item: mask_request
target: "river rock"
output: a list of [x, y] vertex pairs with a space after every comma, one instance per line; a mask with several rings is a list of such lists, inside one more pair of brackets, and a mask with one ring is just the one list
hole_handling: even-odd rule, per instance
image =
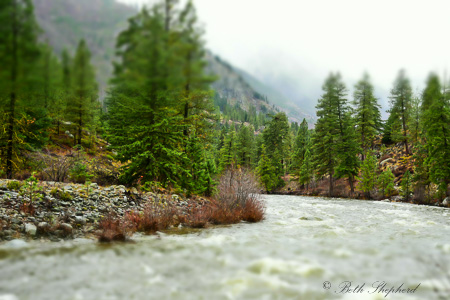
[[446, 198], [443, 200], [442, 205], [447, 206], [450, 204], [450, 200], [448, 196], [447, 198]]
[[381, 160], [380, 166], [383, 167], [386, 165], [384, 164], [390, 163], [392, 164], [396, 162], [396, 160], [392, 158], [388, 158], [384, 160], [382, 162]]
[[59, 227], [61, 229], [67, 234], [71, 234], [73, 230], [73, 227], [69, 224], [65, 223], [61, 223]]
[[393, 198], [392, 196], [392, 201], [397, 202], [401, 202], [405, 199], [401, 196], [394, 196]]
[[30, 234], [28, 235], [34, 236], [36, 235], [37, 227], [33, 224], [28, 223], [26, 224], [25, 225], [25, 233]]
[[48, 230], [50, 226], [47, 222], [40, 222], [37, 227], [38, 231], [42, 233], [48, 231]]
[[78, 225], [85, 225], [86, 223], [86, 219], [84, 217], [80, 216], [75, 216], [75, 224]]

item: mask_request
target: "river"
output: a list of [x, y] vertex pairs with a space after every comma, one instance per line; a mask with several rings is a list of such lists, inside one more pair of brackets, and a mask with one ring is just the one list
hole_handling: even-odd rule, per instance
[[[266, 220], [255, 224], [242, 223], [232, 226], [216, 227], [190, 232], [186, 234], [162, 233], [156, 236], [135, 236], [136, 243], [104, 245], [85, 239], [55, 243], [34, 241], [26, 243], [18, 241], [3, 243], [0, 247], [0, 300], [130, 299], [352, 299], [450, 299], [450, 218], [448, 209], [397, 203], [289, 196], [261, 196], [266, 205]], [[411, 291], [386, 294], [390, 287], [400, 288]]]

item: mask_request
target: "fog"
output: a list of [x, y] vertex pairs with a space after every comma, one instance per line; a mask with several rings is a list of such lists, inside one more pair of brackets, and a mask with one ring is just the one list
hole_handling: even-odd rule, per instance
[[[349, 0], [318, 0], [314, 1], [302, 0], [194, 0], [201, 21], [206, 29], [205, 38], [208, 48], [229, 62], [247, 71], [259, 79], [283, 92], [294, 101], [308, 107], [320, 96], [322, 83], [330, 71], [339, 71], [348, 85], [350, 100], [353, 86], [366, 70], [369, 73], [376, 88], [376, 93], [385, 110], [387, 106], [387, 98], [393, 82], [399, 70], [405, 68], [415, 90], [420, 91], [429, 72], [434, 71], [444, 77], [449, 65], [450, 41], [447, 37], [450, 20], [447, 15], [450, 5], [447, 1], [432, 0], [426, 1], [383, 0], [373, 1]], [[156, 1], [134, 0], [119, 0], [128, 3], [147, 3]]]

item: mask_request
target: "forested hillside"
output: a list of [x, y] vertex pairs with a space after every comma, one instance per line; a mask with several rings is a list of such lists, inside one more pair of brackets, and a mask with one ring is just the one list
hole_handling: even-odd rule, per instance
[[[56, 53], [60, 54], [66, 49], [71, 55], [81, 37], [85, 40], [91, 50], [93, 59], [92, 61], [97, 71], [96, 75], [99, 85], [99, 98], [102, 102], [106, 95], [108, 81], [113, 71], [113, 61], [117, 59], [114, 49], [117, 35], [127, 27], [127, 19], [136, 13], [136, 9], [112, 0], [97, 0], [93, 1], [81, 0], [70, 0], [66, 1], [52, 0], [33, 0], [37, 21], [43, 30], [43, 39], [50, 44]], [[244, 72], [231, 65], [210, 52], [205, 52], [205, 58], [208, 64], [206, 72], [216, 75], [218, 80], [213, 83], [212, 88], [216, 91], [217, 97], [228, 103], [229, 109], [237, 107], [247, 112], [253, 110], [265, 112], [276, 111], [282, 109], [290, 112], [289, 116], [292, 121], [300, 121], [301, 109], [297, 107], [271, 88], [263, 84]], [[239, 121], [240, 117], [227, 113], [230, 118], [235, 118]]]
[[[277, 192], [291, 180], [308, 192], [327, 182], [327, 195], [374, 198], [400, 194], [403, 200], [429, 203], [439, 201], [449, 194], [450, 168], [450, 133], [449, 84], [431, 72], [422, 93], [413, 93], [406, 71], [400, 71], [391, 91], [389, 117], [386, 121], [381, 120], [380, 108], [369, 74], [364, 75], [355, 86], [355, 92], [350, 96], [340, 73], [332, 73], [324, 80], [322, 97], [318, 100], [316, 125], [313, 130], [305, 117], [301, 122], [290, 122], [287, 114], [271, 104], [267, 95], [258, 91], [227, 63], [207, 52], [195, 8], [191, 0], [183, 7], [174, 0], [165, 0], [134, 14], [115, 38], [115, 49], [104, 51], [116, 54], [113, 71], [108, 82], [108, 93], [100, 106], [99, 72], [93, 51], [100, 53], [83, 38], [59, 54], [46, 44], [45, 31], [39, 29], [31, 1], [8, 0], [0, 8], [0, 64], [5, 67], [0, 70], [1, 129], [0, 134], [0, 175], [9, 178], [28, 178], [34, 171], [44, 180], [121, 183], [131, 186], [159, 187], [183, 194], [213, 195], [221, 175], [245, 171], [256, 176], [265, 192]], [[349, 191], [346, 195], [335, 190], [337, 180], [346, 181]], [[390, 168], [386, 159], [395, 160], [396, 165]], [[399, 153], [386, 150], [394, 144]], [[47, 7], [51, 11], [60, 4]]]
[[92, 53], [93, 63], [97, 71], [97, 78], [102, 89], [105, 89], [113, 70], [112, 64], [115, 54], [116, 35], [126, 27], [127, 19], [137, 12], [134, 9], [125, 5], [112, 0], [33, 0], [36, 14], [36, 19], [43, 31], [43, 39], [48, 41], [57, 54], [61, 54], [64, 49], [68, 50], [72, 56], [79, 40], [84, 38]]
[[[254, 109], [258, 112], [263, 112], [263, 113], [284, 111], [288, 116], [290, 121], [299, 122], [304, 118], [313, 126], [315, 118], [303, 112], [301, 108], [296, 105], [275, 89], [264, 84], [246, 72], [230, 64], [218, 56], [215, 56], [212, 52], [207, 52], [206, 59], [208, 63], [207, 68], [207, 72], [214, 74], [219, 78], [211, 85], [215, 91], [218, 99], [226, 100], [228, 105], [232, 107], [238, 106], [248, 112]], [[223, 112], [223, 107], [220, 108]]]

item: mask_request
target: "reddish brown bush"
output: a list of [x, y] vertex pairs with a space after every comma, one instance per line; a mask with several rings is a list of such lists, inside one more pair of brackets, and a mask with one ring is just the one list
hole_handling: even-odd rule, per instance
[[36, 210], [32, 203], [27, 201], [26, 201], [22, 203], [19, 208], [20, 211], [28, 215], [29, 215], [33, 216], [35, 214]]
[[99, 227], [101, 231], [98, 237], [100, 243], [101, 242], [125, 241], [130, 237], [134, 230], [133, 226], [125, 219], [119, 219], [115, 214], [110, 214], [99, 222]]
[[265, 209], [265, 208], [262, 202], [256, 199], [249, 199], [246, 203], [242, 211], [242, 213], [241, 217], [243, 221], [252, 222], [252, 223], [261, 221], [264, 219]]
[[211, 220], [212, 216], [212, 213], [214, 209], [211, 205], [205, 205], [200, 207], [194, 206], [192, 207], [188, 210], [187, 215], [183, 215], [184, 223], [188, 226], [194, 228], [205, 228]]
[[212, 212], [211, 221], [215, 224], [230, 224], [237, 223], [242, 220], [250, 222], [256, 222], [261, 221], [264, 217], [264, 205], [259, 199], [259, 195], [257, 194], [259, 190], [258, 182], [251, 171], [239, 168], [237, 169], [229, 169], [220, 177], [218, 188], [218, 192], [215, 198], [216, 202]]
[[143, 212], [130, 212], [126, 214], [125, 219], [135, 230], [142, 232], [150, 233], [166, 229], [171, 225], [172, 225], [176, 222], [176, 218], [178, 211], [174, 206], [170, 205], [165, 205], [165, 206], [152, 203], [148, 203]]
[[218, 225], [225, 224], [223, 225], [229, 224], [233, 224], [241, 222], [241, 207], [237, 204], [233, 204], [229, 203], [216, 201], [210, 204], [211, 208], [211, 212], [210, 221], [213, 224]]

